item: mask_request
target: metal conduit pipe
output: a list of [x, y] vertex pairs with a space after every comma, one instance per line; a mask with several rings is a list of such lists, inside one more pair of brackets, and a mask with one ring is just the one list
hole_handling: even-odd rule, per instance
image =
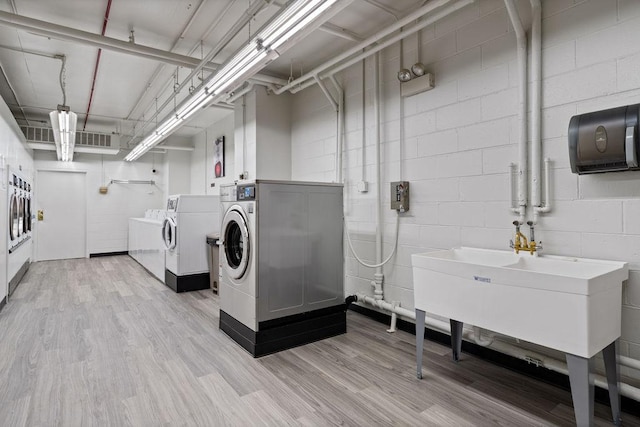
[[337, 127], [336, 150], [336, 182], [342, 183], [342, 167], [343, 169], [342, 159], [344, 132], [344, 122], [345, 118], [344, 114], [344, 90], [339, 84], [336, 78], [332, 75], [330, 79], [336, 89], [338, 96], [338, 108]]
[[140, 57], [168, 63], [179, 66], [185, 66], [192, 67], [197, 66], [200, 61], [195, 58], [185, 56], [121, 40], [51, 23], [3, 11], [0, 11], [0, 25], [35, 33], [44, 36], [74, 42], [108, 50], [134, 55]]
[[[456, 3], [432, 15], [421, 20], [410, 27], [404, 28], [402, 32], [380, 43], [375, 44], [375, 46], [365, 50], [360, 54], [342, 63], [337, 63], [333, 60], [328, 62], [333, 64], [329, 66], [321, 65], [315, 69], [322, 68], [324, 71], [319, 74], [321, 79], [339, 72], [347, 68], [363, 59], [368, 57], [425, 28], [440, 20], [454, 12], [474, 2], [474, 0], [461, 0]], [[315, 80], [310, 80], [303, 83], [298, 82], [302, 79], [302, 76], [291, 83], [280, 88], [274, 93], [278, 94], [288, 90], [292, 93], [296, 93], [315, 84]]]
[[526, 35], [521, 22], [519, 18], [517, 10], [512, 0], [504, 0], [505, 5], [510, 19], [516, 35], [517, 45], [517, 58], [519, 78], [519, 104], [518, 112], [520, 129], [519, 134], [519, 160], [517, 176], [518, 180], [517, 192], [518, 206], [511, 210], [519, 215], [518, 223], [524, 224], [526, 215], [527, 197], [527, 100], [527, 44]]
[[383, 258], [382, 245], [382, 223], [381, 200], [381, 164], [380, 141], [380, 74], [379, 55], [377, 52], [374, 57], [374, 83], [373, 98], [374, 120], [375, 129], [374, 133], [376, 176], [375, 218], [376, 226], [376, 230], [375, 253], [377, 266], [374, 275], [374, 299], [379, 300], [384, 300], [383, 287], [383, 283], [384, 279], [382, 263]]
[[426, 14], [450, 2], [452, 0], [436, 0], [428, 3], [402, 19], [365, 40], [361, 43], [319, 66], [277, 90], [275, 94], [280, 94], [308, 80], [313, 79], [314, 75], [318, 75], [369, 46], [412, 22]]
[[[166, 64], [160, 64], [156, 69], [145, 85], [143, 91], [138, 98], [126, 117], [129, 119], [139, 106], [147, 92], [155, 82], [164, 68]], [[206, 2], [208, 0], [202, 0], [197, 8], [191, 16], [181, 33], [179, 37], [174, 40], [174, 42], [169, 50], [171, 53], [176, 48], [181, 40], [185, 37], [186, 33], [193, 23], [195, 19]], [[236, 0], [229, 3], [223, 11], [219, 14], [217, 19], [212, 22], [215, 24], [224, 17], [230, 8]], [[190, 50], [189, 55], [193, 53], [198, 45], [196, 45]], [[205, 39], [202, 36], [200, 40]], [[164, 89], [160, 89], [159, 92]]]
[[[208, 54], [198, 64], [177, 88], [174, 89], [174, 93], [162, 104], [148, 121], [138, 129], [144, 129], [148, 123], [152, 123], [159, 114], [162, 111], [175, 99], [177, 95], [187, 84], [192, 78], [196, 77], [198, 72], [216, 56], [235, 36], [264, 6], [270, 3], [266, 0], [255, 0], [243, 14], [239, 20], [235, 22], [233, 26]], [[140, 130], [136, 130], [133, 137], [128, 141], [131, 143], [135, 137], [139, 135]]]
[[[100, 61], [102, 52], [102, 48], [98, 48], [96, 60], [93, 73], [88, 105], [85, 115], [84, 122], [82, 130], [86, 130], [86, 127], [88, 120], [91, 108], [97, 75], [99, 68]], [[109, 18], [112, 0], [107, 0], [107, 4], [105, 13], [101, 32], [101, 36], [105, 35], [106, 30]]]
[[[18, 29], [49, 37], [91, 46], [121, 53], [128, 54], [169, 64], [191, 68], [197, 67], [201, 63], [199, 59], [137, 44], [72, 28], [3, 11], [0, 11], [0, 25]], [[260, 74], [256, 74], [253, 79], [278, 84], [285, 84], [286, 80]], [[207, 61], [203, 67], [207, 71], [214, 71], [221, 65]]]
[[253, 90], [255, 83], [251, 82], [248, 82], [242, 89], [236, 92], [235, 92], [228, 98], [224, 101], [227, 104], [232, 104], [241, 97]]

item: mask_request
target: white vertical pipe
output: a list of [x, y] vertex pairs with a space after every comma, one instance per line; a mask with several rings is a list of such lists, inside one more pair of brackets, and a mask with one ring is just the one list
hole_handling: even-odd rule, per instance
[[342, 181], [342, 176], [343, 160], [342, 156], [343, 152], [344, 132], [344, 120], [345, 116], [344, 107], [344, 90], [339, 84], [334, 75], [330, 75], [330, 79], [337, 91], [338, 103], [337, 131], [336, 152], [336, 182], [341, 183]]
[[361, 116], [362, 124], [362, 154], [361, 152], [362, 158], [362, 172], [361, 181], [365, 183], [366, 173], [366, 164], [365, 160], [366, 146], [366, 108], [365, 110], [366, 104], [366, 58], [362, 58], [362, 97], [361, 101], [362, 103], [361, 107], [362, 117]]
[[379, 265], [376, 269], [374, 276], [374, 298], [377, 300], [383, 300], [383, 291], [382, 287], [383, 279], [383, 269], [381, 264], [383, 255], [382, 252], [382, 224], [381, 201], [382, 182], [381, 181], [381, 174], [380, 135], [380, 104], [379, 100], [380, 96], [379, 53], [374, 54], [374, 71], [373, 104], [375, 119], [375, 130], [374, 134], [375, 138], [375, 158], [376, 180], [375, 214], [376, 228], [375, 254], [376, 258], [375, 263]]
[[518, 189], [518, 200], [519, 222], [524, 223], [526, 213], [527, 199], [527, 92], [527, 44], [526, 35], [519, 18], [517, 10], [512, 0], [504, 0], [506, 8], [513, 26], [516, 35], [517, 43], [517, 56], [519, 76], [519, 120], [520, 124], [519, 141]]
[[532, 9], [531, 51], [531, 71], [532, 83], [531, 106], [531, 142], [532, 146], [531, 169], [531, 178], [532, 182], [531, 195], [531, 205], [535, 208], [541, 206], [541, 189], [540, 180], [542, 143], [541, 138], [541, 41], [541, 4], [540, 0], [530, 0]]

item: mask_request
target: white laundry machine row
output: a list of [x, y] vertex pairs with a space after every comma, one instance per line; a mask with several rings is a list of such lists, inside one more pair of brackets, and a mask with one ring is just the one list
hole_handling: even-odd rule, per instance
[[33, 223], [32, 212], [32, 186], [30, 181], [18, 170], [8, 167], [7, 185], [8, 207], [8, 227], [7, 268], [8, 296], [13, 293], [30, 265], [32, 249], [32, 227]]
[[344, 302], [343, 269], [343, 186], [339, 184], [257, 180], [253, 182], [221, 187], [222, 219], [220, 257], [220, 328], [255, 357], [264, 355], [346, 332], [346, 306]]
[[168, 197], [166, 217], [163, 222], [162, 233], [165, 245], [165, 268], [164, 283], [176, 292], [182, 292], [206, 289], [210, 288], [206, 235], [218, 232], [220, 227], [220, 198], [216, 196], [192, 195], [175, 195]]

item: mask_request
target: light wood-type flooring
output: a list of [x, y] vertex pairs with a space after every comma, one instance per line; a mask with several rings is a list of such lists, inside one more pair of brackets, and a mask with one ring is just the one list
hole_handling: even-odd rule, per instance
[[[0, 426], [221, 426], [226, 425], [319, 426], [334, 425], [367, 426], [389, 425], [406, 426], [484, 426], [573, 425], [570, 392], [522, 376], [464, 353], [459, 364], [451, 362], [449, 348], [426, 341], [424, 380], [415, 379], [414, 336], [403, 332], [386, 333], [386, 326], [349, 311], [347, 334], [257, 359], [253, 358], [218, 329], [218, 298], [210, 291], [175, 294], [127, 256], [97, 258], [33, 263], [11, 300], [0, 313]], [[597, 425], [609, 426], [609, 408], [597, 404]], [[640, 424], [640, 419], [624, 413], [625, 426]]]

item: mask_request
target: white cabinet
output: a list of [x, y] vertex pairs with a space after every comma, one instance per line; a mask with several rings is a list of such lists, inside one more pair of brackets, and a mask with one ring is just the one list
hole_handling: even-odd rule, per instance
[[165, 267], [165, 247], [162, 235], [162, 221], [144, 218], [129, 218], [129, 255], [163, 283], [164, 283]]

